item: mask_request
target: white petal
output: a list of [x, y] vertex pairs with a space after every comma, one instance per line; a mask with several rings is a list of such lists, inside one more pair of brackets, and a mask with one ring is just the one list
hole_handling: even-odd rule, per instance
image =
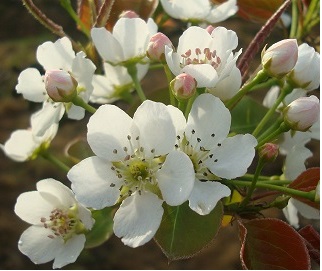
[[37, 52], [37, 59], [39, 63], [43, 66], [45, 70], [58, 69], [66, 70], [67, 71], [71, 71], [71, 67], [75, 54], [72, 47], [70, 40], [66, 37], [60, 39], [53, 43], [49, 41], [44, 43], [38, 47]]
[[31, 130], [17, 130], [12, 133], [10, 137], [5, 143], [3, 149], [6, 155], [12, 159], [18, 162], [22, 162], [28, 160], [33, 154], [35, 150], [39, 147], [40, 143], [36, 141], [33, 135]]
[[226, 54], [227, 51], [232, 52], [230, 51], [236, 49], [236, 48], [238, 44], [238, 37], [236, 33], [232, 30], [228, 30], [224, 27], [216, 27], [211, 34], [212, 40], [211, 46], [210, 50], [216, 50], [217, 55], [221, 57]]
[[212, 88], [208, 89], [209, 92], [223, 101], [226, 101], [231, 98], [237, 93], [240, 88], [242, 80], [241, 79], [241, 74], [239, 69], [235, 66], [232, 70], [230, 75], [216, 84], [215, 88]]
[[176, 107], [169, 105], [168, 106], [168, 111], [170, 114], [174, 125], [176, 130], [176, 135], [178, 135], [182, 138], [183, 138], [183, 134], [186, 126], [186, 119], [183, 114], [181, 110], [180, 110]]
[[38, 70], [34, 68], [27, 68], [21, 72], [18, 78], [18, 83], [16, 86], [17, 93], [21, 93], [25, 99], [26, 99], [33, 102], [42, 102], [48, 97], [42, 77]]
[[314, 208], [298, 200], [294, 199], [290, 199], [294, 205], [297, 209], [300, 214], [304, 217], [308, 219], [320, 219], [320, 210]]
[[67, 115], [69, 119], [80, 120], [84, 118], [85, 114], [85, 109], [79, 106], [75, 106], [73, 103], [69, 109], [68, 108]]
[[83, 206], [82, 204], [78, 203], [78, 211], [79, 217], [78, 217], [80, 221], [84, 224], [85, 228], [90, 230], [92, 228], [95, 221], [94, 220], [92, 217], [92, 215], [91, 211]]
[[[88, 142], [95, 154], [110, 161], [123, 160], [127, 154], [123, 148], [126, 147], [130, 150], [130, 145], [127, 136], [130, 135], [130, 128], [132, 124], [132, 119], [122, 110], [118, 107], [113, 105], [101, 105], [98, 109], [91, 117], [89, 121], [87, 126], [88, 130], [87, 138]], [[117, 149], [117, 152], [113, 151]]]
[[25, 255], [29, 257], [31, 261], [32, 261], [36, 264], [40, 264], [48, 262], [54, 259], [59, 251], [63, 247], [64, 243], [63, 239], [58, 237], [53, 239], [47, 236], [52, 235], [52, 231], [41, 226], [32, 226], [25, 230], [22, 234], [18, 243], [18, 247], [21, 252]]
[[173, 48], [168, 46], [165, 46], [165, 57], [167, 64], [169, 67], [169, 68], [174, 75], [179, 75], [181, 72], [180, 62], [181, 58], [180, 54], [177, 53], [173, 51]]
[[200, 215], [206, 215], [210, 213], [217, 204], [221, 198], [229, 196], [231, 193], [230, 189], [226, 186], [218, 182], [206, 181], [208, 182], [202, 182], [196, 179], [193, 189], [189, 198], [189, 204], [190, 208]]
[[189, 157], [184, 153], [180, 151], [173, 151], [168, 154], [164, 163], [161, 169], [157, 173], [157, 178], [158, 182], [163, 198], [169, 205], [174, 206], [180, 205], [188, 199], [191, 192], [194, 184], [195, 174], [193, 165]]
[[124, 244], [134, 248], [143, 245], [152, 239], [159, 227], [163, 214], [162, 201], [154, 194], [147, 192], [142, 192], [141, 195], [134, 193], [123, 201], [120, 207], [114, 217], [114, 225], [113, 227], [115, 235], [122, 239]]
[[72, 189], [76, 195], [76, 199], [80, 202], [87, 207], [91, 207], [97, 209], [101, 209], [105, 207], [114, 205], [119, 195], [119, 189], [121, 185], [114, 172], [111, 170], [112, 164], [104, 160], [94, 156], [85, 159], [71, 168], [67, 175], [67, 176], [72, 183]]
[[101, 28], [93, 28], [91, 31], [91, 36], [97, 50], [100, 55], [104, 60], [109, 62], [116, 63], [123, 61], [124, 59], [122, 48], [119, 42], [114, 38], [112, 34], [103, 27]]
[[263, 105], [268, 108], [271, 108], [273, 106], [279, 95], [280, 89], [278, 86], [272, 86], [267, 92], [263, 100]]
[[197, 86], [198, 88], [207, 87], [214, 87], [218, 81], [218, 75], [216, 69], [215, 69], [209, 64], [189, 64], [191, 65], [184, 66], [181, 71], [182, 73], [186, 73], [192, 76], [197, 82]]
[[49, 102], [45, 102], [43, 105], [42, 109], [32, 115], [33, 121], [32, 119], [33, 125], [33, 134], [38, 137], [42, 137], [46, 132], [53, 124], [57, 124], [63, 116], [63, 115], [65, 111], [64, 105], [61, 103], [57, 103], [53, 104]]
[[140, 146], [146, 150], [146, 155], [153, 154], [149, 151], [153, 149], [155, 150], [153, 155], [162, 155], [166, 154], [171, 150], [172, 150], [175, 144], [176, 132], [169, 112], [167, 106], [161, 103], [154, 102], [147, 100], [140, 105], [134, 114], [133, 121], [136, 127], [138, 127], [140, 134]]
[[294, 205], [291, 200], [293, 199], [290, 199], [287, 206], [284, 209], [283, 207], [283, 212], [286, 218], [292, 227], [299, 228], [299, 222], [298, 211], [296, 207]]
[[73, 77], [77, 80], [78, 84], [78, 87], [82, 87], [86, 90], [80, 92], [80, 96], [87, 101], [89, 97], [93, 90], [92, 81], [93, 75], [96, 68], [94, 64], [93, 64], [91, 60], [87, 59], [85, 53], [81, 52], [79, 52], [74, 59], [72, 65], [72, 73]]
[[177, 51], [179, 55], [184, 54], [189, 50], [191, 50], [191, 54], [190, 58], [192, 59], [197, 56], [196, 55], [195, 50], [197, 48], [201, 49], [202, 52], [204, 48], [209, 48], [212, 39], [209, 33], [204, 29], [200, 27], [194, 26], [192, 26], [185, 30], [181, 36], [180, 35]]
[[150, 37], [155, 34], [156, 34], [158, 30], [158, 26], [152, 18], [148, 18], [147, 23], [148, 30], [150, 35]]
[[74, 236], [65, 243], [63, 247], [56, 256], [54, 261], [53, 266], [54, 269], [59, 268], [61, 268], [67, 264], [75, 262], [82, 250], [83, 250], [86, 239], [84, 234], [79, 234], [81, 235], [76, 235]]
[[257, 143], [256, 139], [250, 134], [244, 135], [238, 135], [231, 137], [229, 137], [222, 142], [220, 146], [210, 151], [209, 155], [213, 154], [213, 157], [206, 160], [205, 162], [208, 168], [216, 175], [222, 178], [230, 179], [235, 178], [241, 176], [245, 174], [253, 159], [255, 155], [255, 147]]
[[312, 152], [307, 148], [303, 145], [295, 145], [288, 153], [285, 160], [284, 169], [284, 173], [285, 177], [289, 180], [293, 180], [297, 178], [300, 174], [306, 170], [306, 168], [305, 163], [308, 158], [312, 156]]
[[56, 197], [56, 203], [54, 200], [55, 197], [51, 197], [49, 201], [42, 195], [37, 191], [32, 191], [30, 192], [26, 192], [21, 194], [17, 199], [15, 206], [15, 212], [20, 218], [28, 223], [32, 224], [36, 224], [40, 225], [42, 221], [40, 221], [42, 217], [48, 218], [51, 213], [60, 203]]
[[186, 20], [191, 19], [201, 19], [205, 18], [208, 13], [210, 9], [210, 4], [208, 0], [201, 0], [197, 1], [193, 0], [185, 0], [184, 5], [183, 5], [181, 1], [180, 1], [161, 0], [161, 3], [165, 11], [172, 17], [178, 19]]
[[46, 179], [44, 179], [36, 183], [37, 189], [42, 196], [44, 192], [45, 193], [50, 194], [57, 198], [61, 203], [63, 205], [68, 208], [74, 205], [76, 202], [74, 194], [69, 188], [62, 183], [54, 179], [50, 178]]
[[[200, 145], [209, 150], [214, 147], [217, 143], [222, 141], [228, 135], [230, 127], [231, 120], [231, 116], [229, 111], [224, 105], [220, 99], [210, 94], [201, 94], [194, 102], [191, 111], [188, 117], [187, 123], [187, 127], [185, 133], [189, 140], [193, 146], [198, 143], [198, 138], [202, 139], [201, 140]], [[192, 134], [192, 129], [196, 133], [190, 138], [188, 137]]]
[[231, 16], [232, 16], [238, 11], [238, 7], [236, 1], [237, 0], [229, 0], [221, 4], [217, 5], [211, 10], [209, 15], [206, 18], [206, 20], [210, 23], [217, 23], [225, 20]]
[[145, 21], [140, 18], [120, 18], [116, 23], [113, 29], [113, 35], [118, 41], [123, 49], [124, 56], [124, 60], [128, 60], [135, 57], [140, 56], [142, 57], [145, 56], [148, 42], [149, 42], [150, 36], [149, 30]]

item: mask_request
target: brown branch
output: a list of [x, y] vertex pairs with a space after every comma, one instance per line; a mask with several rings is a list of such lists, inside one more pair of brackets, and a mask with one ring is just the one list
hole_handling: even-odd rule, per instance
[[115, 0], [105, 0], [100, 9], [96, 21], [94, 25], [94, 27], [103, 27], [106, 25], [107, 21], [109, 18], [111, 10], [114, 4]]
[[275, 25], [278, 21], [283, 12], [284, 12], [291, 2], [291, 0], [286, 0], [280, 7], [268, 20], [262, 27], [251, 42], [246, 50], [242, 56], [239, 60], [237, 66], [240, 70], [242, 75], [243, 82], [244, 82], [247, 74], [249, 65], [252, 60], [259, 50], [263, 44], [266, 38], [269, 36], [273, 29]]

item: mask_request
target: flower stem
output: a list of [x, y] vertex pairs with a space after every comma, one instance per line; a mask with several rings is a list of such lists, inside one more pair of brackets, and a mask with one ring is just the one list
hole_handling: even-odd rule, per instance
[[267, 74], [266, 73], [264, 70], [260, 70], [255, 77], [254, 79], [249, 82], [243, 85], [243, 87], [238, 91], [236, 95], [231, 98], [226, 104], [226, 107], [231, 110], [238, 102], [241, 98], [245, 95], [254, 87], [268, 78]]
[[68, 12], [71, 17], [76, 23], [80, 28], [83, 33], [88, 37], [90, 37], [90, 33], [89, 31], [84, 24], [80, 19], [77, 14], [74, 10], [71, 4], [70, 0], [60, 0], [60, 2], [63, 8]]
[[283, 122], [282, 122], [278, 129], [274, 132], [270, 134], [265, 138], [258, 142], [257, 149], [261, 146], [267, 142], [271, 141], [276, 138], [276, 137], [282, 133], [289, 131], [291, 129]]
[[65, 172], [68, 172], [70, 169], [70, 167], [65, 164], [50, 153], [47, 151], [42, 151], [40, 154], [43, 158], [55, 165], [59, 168]]
[[[287, 187], [271, 184], [267, 182], [257, 182], [256, 185], [257, 188], [263, 188], [271, 190], [279, 191], [285, 194], [287, 194], [293, 196], [300, 197], [308, 199], [313, 202], [315, 201], [315, 192], [312, 193], [312, 191], [307, 192], [293, 189]], [[246, 181], [234, 180], [230, 180], [229, 183], [239, 186], [247, 186], [251, 187], [252, 186], [252, 182]]]
[[79, 106], [83, 108], [89, 112], [93, 114], [97, 111], [96, 110], [95, 108], [91, 106], [87, 103], [80, 97], [79, 96], [75, 96], [75, 97], [72, 101], [73, 104]]
[[166, 63], [164, 64], [163, 65], [164, 71], [167, 78], [168, 83], [169, 87], [168, 89], [169, 89], [170, 104], [174, 106], [176, 105], [176, 100], [174, 96], [170, 87], [170, 83], [174, 77], [173, 76], [171, 71]]
[[240, 207], [245, 207], [249, 202], [254, 191], [255, 190], [257, 181], [260, 174], [265, 164], [264, 160], [261, 158], [260, 158], [258, 163], [256, 169], [253, 180], [252, 179], [251, 185], [246, 196], [242, 202], [241, 201]]
[[127, 66], [126, 66], [128, 73], [130, 76], [133, 82], [137, 93], [139, 97], [142, 102], [146, 100], [146, 97], [144, 93], [140, 83], [138, 79], [137, 70], [136, 64], [131, 64]]
[[257, 137], [260, 131], [263, 129], [267, 122], [268, 122], [275, 112], [277, 108], [288, 94], [293, 90], [293, 87], [288, 84], [286, 84], [286, 86], [282, 89], [281, 93], [277, 99], [272, 107], [271, 107], [263, 118], [257, 126], [255, 130], [253, 131], [252, 135], [255, 137]]

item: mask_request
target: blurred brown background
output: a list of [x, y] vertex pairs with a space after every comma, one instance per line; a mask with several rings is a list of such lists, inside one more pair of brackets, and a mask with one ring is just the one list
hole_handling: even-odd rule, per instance
[[[24, 69], [31, 66], [38, 67], [35, 55], [37, 46], [48, 40], [54, 41], [58, 39], [37, 22], [33, 18], [22, 5], [21, 0], [6, 0], [0, 2], [0, 118], [0, 143], [4, 143], [9, 137], [12, 131], [19, 129], [26, 129], [29, 125], [30, 114], [38, 109], [39, 105], [28, 102], [15, 93], [15, 87], [19, 73]], [[68, 265], [63, 269], [242, 269], [239, 260], [239, 251], [240, 245], [237, 231], [235, 226], [227, 226], [221, 230], [211, 245], [193, 258], [169, 263], [157, 245], [152, 241], [142, 247], [134, 249], [124, 246], [119, 239], [114, 236], [102, 246], [89, 250], [83, 251], [76, 263]], [[0, 150], [0, 242], [1, 246], [0, 255], [0, 269], [52, 269], [52, 263], [36, 266], [28, 258], [20, 253], [17, 246], [20, 234], [29, 226], [15, 215], [13, 210], [16, 199], [21, 193], [35, 189], [35, 183], [39, 180], [50, 177], [61, 181], [69, 186], [66, 176], [54, 166], [40, 158], [34, 161], [22, 163], [17, 163], [10, 160]], [[65, 144], [76, 136], [85, 136], [87, 117], [81, 122], [72, 121], [65, 119], [61, 122], [59, 132], [52, 144], [53, 151], [58, 157], [62, 157]], [[56, 22], [62, 24], [66, 32], [73, 37], [78, 37], [73, 22], [59, 5], [59, 1], [38, 0], [34, 2], [45, 10], [46, 14]], [[220, 24], [236, 31], [240, 40], [240, 48], [245, 48], [262, 25], [247, 22], [238, 18], [233, 18], [224, 23]], [[165, 86], [165, 79], [162, 73], [150, 72], [143, 81], [143, 89], [155, 90], [156, 80], [160, 82], [159, 86]], [[316, 142], [309, 145], [315, 154], [315, 158], [309, 160], [309, 166], [319, 166], [319, 146]], [[270, 44], [282, 37], [282, 31], [277, 28], [270, 40]], [[274, 211], [269, 215], [283, 217], [280, 211]], [[258, 60], [254, 62], [254, 68], [258, 64]], [[260, 92], [258, 98], [262, 96], [264, 92]], [[269, 170], [276, 170], [273, 165]], [[281, 174], [277, 170], [276, 174]]]

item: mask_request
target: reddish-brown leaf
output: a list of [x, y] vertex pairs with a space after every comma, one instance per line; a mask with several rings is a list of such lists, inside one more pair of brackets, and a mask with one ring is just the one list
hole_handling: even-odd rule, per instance
[[313, 225], [307, 225], [298, 231], [299, 233], [304, 239], [310, 255], [313, 260], [319, 264], [320, 264], [320, 236], [318, 232], [311, 226]]
[[[320, 168], [318, 167], [313, 167], [315, 168], [310, 168], [305, 171], [298, 176], [288, 187], [290, 188], [308, 192], [316, 189], [316, 187], [320, 180]], [[300, 201], [314, 208], [319, 209], [320, 209], [320, 207], [319, 203], [315, 203], [309, 200], [298, 197], [293, 197]]]
[[242, 245], [240, 253], [241, 262], [244, 269], [264, 269], [268, 270], [291, 269], [310, 269], [310, 261], [309, 254], [304, 241], [300, 234], [289, 225], [281, 220], [273, 218], [263, 218], [259, 219], [254, 219], [247, 222], [239, 221], [239, 234]]
[[82, 0], [78, 1], [78, 15], [80, 19], [86, 28], [89, 30], [92, 28], [93, 24], [93, 19], [94, 13], [93, 15], [93, 10], [91, 9], [90, 0]]

